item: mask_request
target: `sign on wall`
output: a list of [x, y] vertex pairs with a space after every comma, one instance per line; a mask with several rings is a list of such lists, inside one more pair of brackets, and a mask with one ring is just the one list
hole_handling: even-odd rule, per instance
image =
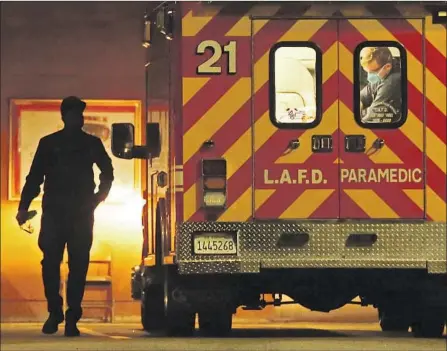
[[[63, 128], [60, 112], [60, 105], [62, 100], [50, 100], [12, 99], [10, 105], [10, 124], [11, 128], [10, 145], [10, 159], [9, 200], [18, 200], [22, 190], [40, 139]], [[114, 157], [111, 151], [111, 123], [131, 123], [135, 124], [136, 142], [140, 143], [141, 105], [140, 101], [128, 100], [84, 100], [87, 104], [84, 114], [85, 119], [84, 126], [84, 131], [100, 138], [113, 162], [115, 180], [110, 193], [109, 198], [115, 201], [119, 201], [119, 193], [124, 193], [126, 189], [138, 188], [140, 171], [139, 161], [122, 160]], [[95, 165], [94, 169], [96, 185], [99, 185], [99, 170]]]

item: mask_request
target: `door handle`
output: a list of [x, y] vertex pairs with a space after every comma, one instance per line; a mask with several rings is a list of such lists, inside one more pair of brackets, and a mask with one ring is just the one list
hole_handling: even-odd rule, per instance
[[292, 150], [298, 149], [300, 145], [300, 143], [299, 139], [294, 139], [289, 142], [288, 148]]
[[204, 147], [208, 149], [210, 149], [214, 147], [215, 146], [215, 142], [212, 140], [207, 140], [201, 145]]
[[332, 135], [313, 135], [312, 138], [312, 152], [317, 153], [325, 153], [332, 152], [333, 150], [333, 142]]
[[366, 137], [363, 135], [346, 135], [345, 138], [345, 150], [346, 152], [357, 153], [361, 153], [365, 152], [366, 148]]
[[373, 146], [373, 148], [378, 149], [379, 149], [383, 148], [385, 144], [385, 140], [380, 138], [378, 138], [374, 141]]

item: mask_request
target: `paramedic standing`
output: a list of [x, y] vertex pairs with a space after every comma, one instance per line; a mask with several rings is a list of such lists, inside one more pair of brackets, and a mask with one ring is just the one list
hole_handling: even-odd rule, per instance
[[[44, 192], [42, 202], [41, 230], [39, 235], [38, 244], [43, 253], [42, 274], [49, 315], [42, 329], [44, 334], [52, 334], [58, 332], [58, 325], [65, 320], [65, 336], [80, 336], [77, 324], [82, 315], [81, 303], [83, 298], [93, 236], [94, 212], [99, 203], [106, 199], [114, 179], [112, 163], [100, 139], [83, 131], [85, 102], [73, 96], [64, 99], [60, 107], [64, 129], [44, 137], [40, 140], [28, 175], [23, 189], [16, 219], [20, 226], [26, 222], [28, 209], [33, 199], [39, 195], [41, 183], [44, 183]], [[59, 295], [60, 283], [60, 265], [62, 261], [65, 245], [67, 244], [69, 273], [66, 299], [68, 307], [64, 317], [63, 308], [63, 298]], [[99, 189], [96, 194], [93, 168], [95, 163], [101, 171]]]

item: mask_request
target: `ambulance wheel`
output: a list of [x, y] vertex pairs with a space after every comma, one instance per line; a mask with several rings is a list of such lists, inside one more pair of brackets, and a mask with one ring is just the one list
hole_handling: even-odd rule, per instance
[[175, 281], [175, 273], [170, 270], [175, 267], [167, 267], [168, 271], [166, 275], [164, 293], [166, 324], [166, 331], [169, 336], [190, 336], [194, 333], [195, 327], [195, 313], [182, 294], [177, 288]]
[[226, 336], [230, 334], [232, 329], [232, 322], [233, 314], [231, 310], [227, 309], [217, 309], [212, 308], [204, 311], [199, 311], [199, 326], [201, 334], [205, 336], [217, 337], [221, 337]]
[[162, 285], [154, 285], [145, 288], [142, 293], [141, 302], [141, 320], [143, 328], [146, 332], [162, 331], [165, 326], [164, 296], [164, 290]]
[[417, 321], [412, 324], [412, 332], [414, 337], [421, 338], [438, 338], [442, 337], [444, 329], [445, 323], [444, 317], [439, 315], [436, 310], [431, 312], [427, 311], [424, 311]]
[[383, 332], [408, 332], [411, 323], [405, 316], [385, 310], [379, 309], [379, 323]]

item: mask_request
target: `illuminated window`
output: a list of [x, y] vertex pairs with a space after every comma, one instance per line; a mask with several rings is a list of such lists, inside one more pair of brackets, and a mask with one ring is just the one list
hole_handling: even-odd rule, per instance
[[407, 100], [406, 53], [404, 48], [398, 42], [370, 42], [362, 42], [356, 49], [354, 53], [354, 63], [355, 67], [354, 76], [354, 98], [355, 118], [360, 125], [367, 128], [398, 128], [404, 124], [407, 116]]
[[321, 51], [315, 44], [307, 42], [281, 42], [273, 46], [270, 52], [270, 117], [273, 124], [280, 128], [311, 128], [317, 126], [321, 119]]

